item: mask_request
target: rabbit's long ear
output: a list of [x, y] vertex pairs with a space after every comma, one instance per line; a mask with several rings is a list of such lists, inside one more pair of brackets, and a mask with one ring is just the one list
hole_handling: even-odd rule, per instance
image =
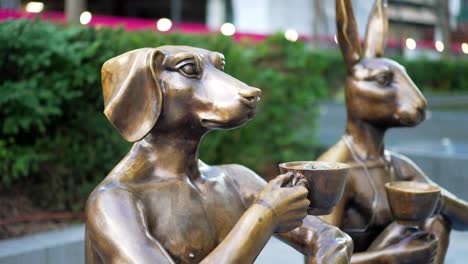
[[388, 31], [388, 27], [387, 0], [376, 0], [373, 8], [369, 17], [366, 34], [365, 47], [365, 58], [379, 57], [383, 57]]
[[336, 0], [336, 14], [337, 36], [340, 48], [346, 64], [349, 71], [356, 63], [360, 62], [360, 57], [361, 47], [360, 43], [358, 30], [353, 12], [351, 0]]
[[145, 48], [128, 52], [117, 57], [111, 59], [104, 64], [102, 70], [102, 81], [104, 101], [105, 108], [104, 113], [108, 119], [127, 141], [134, 142], [143, 138], [154, 126], [161, 112], [162, 100], [162, 92], [154, 67], [162, 64], [165, 55], [157, 49]]

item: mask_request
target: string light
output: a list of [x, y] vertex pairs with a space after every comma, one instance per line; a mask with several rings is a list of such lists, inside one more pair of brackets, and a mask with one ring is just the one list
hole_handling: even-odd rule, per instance
[[230, 23], [225, 23], [221, 26], [220, 30], [223, 35], [227, 36], [231, 36], [235, 34], [236, 30], [236, 28], [234, 24]]
[[439, 41], [436, 41], [435, 46], [437, 51], [439, 52], [443, 52], [445, 47], [444, 46], [443, 42]]
[[292, 29], [287, 29], [289, 30], [286, 30], [284, 35], [287, 40], [292, 42], [296, 42], [298, 40], [299, 36], [298, 32], [296, 30]]
[[411, 38], [407, 38], [406, 41], [406, 46], [409, 50], [413, 50], [416, 49], [417, 45], [417, 44], [415, 40]]
[[468, 44], [466, 43], [462, 43], [461, 47], [463, 52], [463, 53], [468, 54]]
[[33, 13], [39, 13], [43, 11], [44, 7], [44, 3], [40, 2], [30, 2], [26, 4], [25, 8], [26, 12]]
[[82, 25], [86, 25], [89, 24], [92, 19], [92, 14], [88, 11], [86, 11], [81, 14], [79, 20], [80, 18], [80, 22]]
[[172, 28], [172, 24], [173, 25], [171, 20], [167, 18], [162, 18], [157, 21], [157, 25], [156, 26], [158, 31], [164, 32], [168, 31]]

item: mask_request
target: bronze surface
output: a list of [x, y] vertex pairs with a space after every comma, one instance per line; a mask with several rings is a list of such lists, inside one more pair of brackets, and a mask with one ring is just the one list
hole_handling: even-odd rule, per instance
[[223, 72], [225, 62], [222, 54], [185, 46], [164, 46], [157, 48], [148, 48], [131, 51], [106, 62], [102, 70], [103, 90], [106, 116], [124, 138], [135, 143], [130, 151], [96, 188], [89, 197], [86, 208], [86, 263], [252, 263], [273, 233], [308, 257], [309, 263], [348, 263], [352, 252], [352, 244], [349, 237], [337, 228], [313, 216], [306, 216], [308, 190], [302, 184], [292, 187], [284, 187], [293, 178], [291, 173], [278, 176], [268, 184], [254, 172], [240, 165], [209, 166], [198, 160], [198, 146], [204, 135], [210, 130], [235, 128], [244, 124], [254, 116], [260, 90], [249, 86]]
[[385, 184], [389, 205], [395, 220], [399, 223], [411, 226], [418, 226], [427, 219], [433, 216], [434, 213], [440, 198], [440, 189], [438, 186], [430, 185], [425, 183], [410, 181], [397, 181], [395, 182], [390, 182]]
[[348, 165], [340, 163], [323, 162], [309, 161], [297, 161], [284, 163], [279, 165], [280, 171], [282, 173], [292, 172], [296, 178], [305, 180], [305, 185], [309, 191], [308, 196], [310, 203], [308, 210], [308, 214], [313, 215], [326, 215], [331, 213], [334, 206], [338, 203], [342, 196], [344, 191], [346, 180], [346, 176], [349, 169]]
[[353, 238], [355, 253], [352, 258], [351, 263], [430, 263], [435, 254], [435, 263], [443, 263], [448, 245], [450, 229], [468, 230], [468, 203], [457, 198], [446, 190], [442, 190], [438, 213], [424, 222], [421, 230], [395, 223], [389, 204], [385, 187], [386, 183], [396, 181], [407, 181], [422, 182], [435, 185], [417, 166], [406, 157], [384, 150], [384, 137], [387, 130], [393, 127], [406, 127], [418, 125], [425, 118], [426, 100], [401, 65], [394, 61], [383, 57], [388, 22], [387, 13], [387, 0], [376, 0], [368, 24], [365, 42], [364, 55], [361, 59], [361, 46], [350, 0], [336, 0], [337, 29], [340, 48], [347, 68], [346, 86], [345, 93], [347, 112], [346, 132], [342, 139], [321, 156], [319, 160], [352, 164], [352, 168], [348, 175], [346, 188], [342, 199], [331, 214], [321, 218], [341, 228]]

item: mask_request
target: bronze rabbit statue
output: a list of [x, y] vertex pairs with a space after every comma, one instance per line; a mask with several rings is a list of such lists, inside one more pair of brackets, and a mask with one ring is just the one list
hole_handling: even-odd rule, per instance
[[[468, 204], [443, 189], [438, 212], [435, 216], [427, 220], [420, 229], [405, 228], [393, 223], [394, 219], [390, 210], [384, 185], [393, 181], [414, 181], [434, 184], [412, 161], [402, 155], [385, 150], [384, 137], [387, 130], [394, 127], [408, 127], [417, 125], [425, 119], [426, 105], [425, 98], [406, 72], [404, 67], [393, 60], [383, 57], [388, 29], [387, 0], [376, 0], [368, 21], [363, 53], [361, 57], [361, 45], [352, 7], [351, 0], [336, 0], [336, 18], [338, 42], [347, 68], [345, 95], [347, 114], [346, 132], [339, 141], [321, 156], [318, 160], [349, 163], [353, 166], [349, 174], [345, 193], [341, 201], [331, 214], [323, 217], [326, 221], [339, 227], [353, 238], [354, 252], [351, 263], [438, 263], [443, 263], [449, 240], [450, 229], [468, 230]], [[391, 239], [385, 238], [381, 236], [391, 236]], [[381, 241], [388, 241], [382, 245]]]

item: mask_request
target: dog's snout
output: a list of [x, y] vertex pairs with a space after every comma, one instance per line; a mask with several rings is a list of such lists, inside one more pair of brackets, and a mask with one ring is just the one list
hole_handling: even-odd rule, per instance
[[427, 107], [427, 101], [424, 99], [422, 99], [418, 105], [418, 109], [421, 111], [425, 111]]
[[261, 90], [257, 88], [252, 87], [248, 87], [239, 91], [239, 95], [244, 99], [252, 103], [255, 103], [258, 99], [261, 94]]

